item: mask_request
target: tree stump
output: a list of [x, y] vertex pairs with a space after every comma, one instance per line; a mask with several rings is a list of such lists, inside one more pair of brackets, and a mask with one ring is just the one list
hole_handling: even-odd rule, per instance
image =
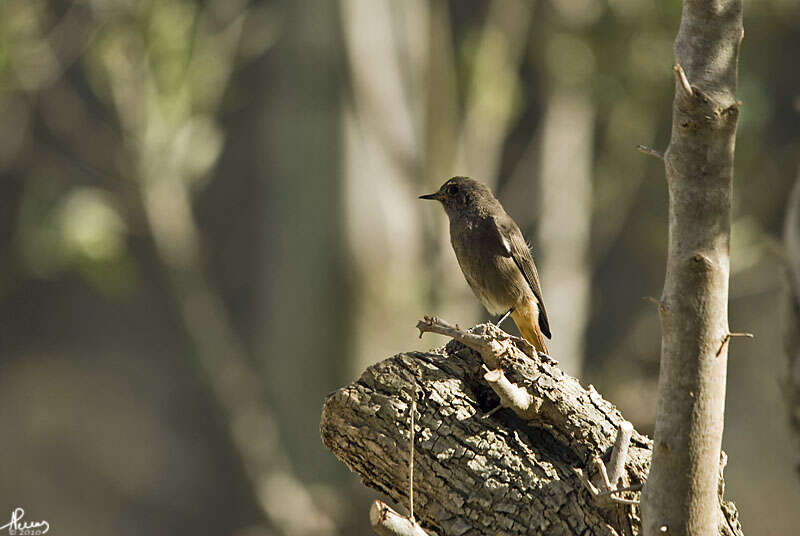
[[[609, 494], [592, 494], [593, 481], [602, 490], [601, 459], [608, 463], [623, 415], [591, 386], [584, 388], [579, 381], [563, 372], [554, 361], [538, 356], [526, 341], [509, 335], [488, 323], [465, 332], [446, 333], [481, 348], [483, 354], [455, 340], [434, 351], [402, 353], [369, 367], [358, 380], [328, 395], [322, 412], [321, 431], [324, 444], [368, 486], [384, 493], [402, 505], [408, 505], [409, 414], [413, 397], [416, 401], [414, 498], [416, 519], [431, 533], [443, 535], [635, 535], [640, 533], [639, 506], [612, 501]], [[507, 407], [493, 412], [501, 400], [484, 378], [487, 363], [490, 369], [501, 369], [510, 382], [531, 395], [535, 411], [524, 419]], [[650, 439], [633, 430], [619, 487], [641, 486], [648, 473], [652, 446]], [[723, 482], [720, 468], [720, 535], [742, 535], [734, 504], [722, 501]], [[630, 491], [613, 495], [629, 500], [638, 498], [638, 492]]]

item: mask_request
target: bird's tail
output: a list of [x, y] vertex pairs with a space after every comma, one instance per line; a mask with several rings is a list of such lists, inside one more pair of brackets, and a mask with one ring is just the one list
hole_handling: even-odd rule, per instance
[[541, 331], [538, 321], [538, 308], [532, 303], [525, 306], [519, 306], [515, 308], [511, 315], [520, 332], [525, 339], [534, 346], [537, 351], [548, 355], [548, 349], [545, 342], [545, 338]]

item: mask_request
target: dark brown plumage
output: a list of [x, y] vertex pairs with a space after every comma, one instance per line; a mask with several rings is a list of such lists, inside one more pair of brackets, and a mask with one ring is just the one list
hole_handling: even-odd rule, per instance
[[500, 315], [509, 311], [521, 333], [538, 351], [547, 353], [545, 338], [551, 335], [537, 271], [530, 250], [514, 220], [509, 216], [487, 186], [476, 180], [465, 177], [453, 177], [442, 185], [436, 193], [419, 197], [440, 201], [449, 217], [451, 242], [461, 269], [469, 285], [484, 306], [491, 314]]

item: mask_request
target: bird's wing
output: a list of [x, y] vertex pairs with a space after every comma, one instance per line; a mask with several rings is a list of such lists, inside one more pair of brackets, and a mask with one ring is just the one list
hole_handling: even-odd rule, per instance
[[538, 273], [529, 248], [516, 224], [508, 215], [501, 217], [493, 217], [494, 226], [498, 233], [503, 250], [508, 254], [504, 255], [513, 259], [518, 268], [522, 273], [538, 302], [540, 312], [538, 320], [539, 326], [543, 334], [549, 339], [551, 335], [546, 311], [542, 296]]

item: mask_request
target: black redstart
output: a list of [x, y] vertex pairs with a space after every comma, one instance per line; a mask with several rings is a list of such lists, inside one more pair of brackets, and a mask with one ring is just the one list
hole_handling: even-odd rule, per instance
[[465, 177], [453, 177], [443, 184], [436, 193], [420, 196], [420, 199], [432, 199], [441, 202], [449, 218], [451, 243], [462, 271], [469, 285], [489, 313], [502, 316], [498, 325], [510, 314], [524, 338], [530, 342], [539, 352], [548, 353], [544, 337], [551, 338], [547, 316], [542, 296], [538, 274], [529, 248], [518, 226], [506, 212], [487, 186], [476, 180]]

